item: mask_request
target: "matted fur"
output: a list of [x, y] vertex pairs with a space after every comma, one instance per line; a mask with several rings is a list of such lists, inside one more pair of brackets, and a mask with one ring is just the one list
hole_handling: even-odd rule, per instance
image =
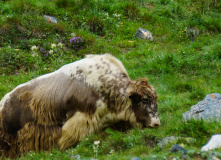
[[57, 144], [59, 139], [61, 136], [61, 127], [57, 126], [52, 126], [54, 125], [48, 126], [50, 125], [47, 126], [34, 123], [30, 122], [32, 123], [27, 123], [22, 129], [18, 131], [18, 141], [20, 145], [20, 151], [21, 153], [25, 153], [31, 150], [38, 152], [41, 150], [49, 151], [53, 149], [51, 148]]
[[4, 97], [0, 103], [0, 156], [13, 157], [18, 156], [32, 150], [38, 152], [41, 150], [49, 151], [54, 147], [58, 147], [63, 150], [74, 145], [87, 135], [101, 131], [104, 128], [121, 121], [130, 123], [132, 127], [140, 128], [145, 127], [156, 127], [160, 125], [157, 112], [157, 95], [153, 87], [149, 84], [147, 79], [144, 78], [137, 81], [130, 80], [126, 70], [121, 62], [109, 54], [102, 55], [88, 55], [86, 58], [64, 66], [55, 72], [44, 75], [18, 86]]

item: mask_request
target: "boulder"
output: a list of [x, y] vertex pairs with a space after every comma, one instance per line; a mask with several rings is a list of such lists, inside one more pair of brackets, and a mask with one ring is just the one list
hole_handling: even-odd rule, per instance
[[196, 142], [196, 139], [189, 137], [184, 137], [170, 136], [171, 137], [166, 137], [161, 140], [158, 144], [159, 147], [163, 148], [168, 145], [170, 145], [178, 143], [178, 141], [184, 141], [189, 144], [192, 143]]
[[214, 94], [209, 94], [201, 101], [191, 107], [190, 110], [184, 113], [183, 114], [183, 121], [186, 121], [192, 119], [201, 120], [201, 119], [209, 121], [221, 121], [221, 94], [217, 93], [212, 93]]
[[221, 134], [216, 134], [214, 135], [213, 135], [206, 145], [204, 145], [201, 149], [201, 151], [206, 151], [213, 150], [217, 148], [221, 148]]
[[142, 28], [143, 27], [140, 27], [135, 34], [135, 37], [147, 40], [149, 40], [153, 41], [153, 37], [151, 32], [147, 30]]

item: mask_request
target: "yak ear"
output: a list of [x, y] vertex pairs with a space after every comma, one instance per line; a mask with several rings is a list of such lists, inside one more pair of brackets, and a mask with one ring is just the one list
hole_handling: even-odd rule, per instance
[[149, 84], [148, 79], [144, 78], [139, 79], [136, 83], [136, 86], [147, 86]]
[[135, 90], [137, 89], [130, 89], [129, 92], [129, 98], [130, 98], [132, 102], [139, 102], [141, 99], [141, 95]]
[[142, 78], [140, 79], [136, 82], [132, 88], [130, 88], [128, 94], [129, 92], [129, 97], [133, 102], [137, 102], [141, 101], [142, 97], [142, 95], [144, 95], [143, 91], [145, 87], [146, 88], [148, 86], [149, 86], [148, 80], [146, 78]]

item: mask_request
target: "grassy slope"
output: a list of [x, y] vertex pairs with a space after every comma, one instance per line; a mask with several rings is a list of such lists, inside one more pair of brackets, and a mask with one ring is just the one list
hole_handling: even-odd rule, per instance
[[[205, 144], [212, 134], [221, 132], [220, 123], [215, 123], [190, 121], [186, 123], [182, 122], [182, 113], [186, 111], [209, 93], [219, 93], [221, 89], [221, 76], [220, 72], [221, 64], [221, 45], [220, 34], [221, 30], [220, 13], [220, 1], [193, 1], [189, 0], [179, 1], [160, 0], [118, 1], [113, 0], [99, 1], [88, 1], [60, 0], [50, 1], [42, 0], [38, 1], [32, 0], [15, 0], [13, 1], [5, 1], [0, 3], [1, 12], [0, 19], [0, 75], [0, 97], [18, 85], [42, 74], [53, 71], [65, 64], [81, 58], [86, 54], [112, 53], [123, 62], [131, 78], [147, 77], [156, 90], [159, 96], [159, 110], [162, 126], [157, 129], [131, 130], [126, 133], [117, 132], [108, 129], [103, 133], [89, 136], [76, 147], [63, 152], [55, 150], [51, 153], [31, 153], [19, 159], [62, 159], [66, 158], [74, 159], [74, 155], [79, 155], [83, 158], [94, 157], [93, 142], [97, 140], [101, 141], [98, 151], [98, 159], [127, 159], [131, 157], [138, 156], [144, 159], [157, 155], [159, 159], [166, 157], [180, 156], [177, 154], [173, 155], [169, 152], [170, 144], [163, 149], [154, 145], [163, 138], [169, 136], [179, 136], [196, 138], [198, 142], [191, 142], [181, 141], [186, 149], [199, 151], [200, 147]], [[50, 50], [50, 45], [45, 47], [45, 42], [56, 43], [61, 41], [64, 45], [62, 49], [46, 58], [40, 50], [37, 57], [33, 57], [31, 49], [32, 45], [44, 46], [46, 51]], [[155, 41], [151, 42], [137, 39], [133, 36], [139, 27], [150, 30], [153, 34]], [[69, 41], [72, 37], [74, 32], [77, 37], [83, 37], [83, 43], [79, 44], [76, 49], [71, 46]], [[58, 24], [46, 23], [43, 17], [44, 14], [55, 16], [58, 20]], [[155, 146], [154, 149], [148, 146]]]

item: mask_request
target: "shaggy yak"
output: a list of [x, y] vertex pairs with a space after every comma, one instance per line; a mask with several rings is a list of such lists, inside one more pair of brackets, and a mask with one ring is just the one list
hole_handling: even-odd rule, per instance
[[51, 149], [56, 146], [63, 150], [74, 145], [87, 135], [98, 132], [111, 125], [121, 122], [128, 122], [134, 128], [153, 127], [157, 127], [161, 124], [158, 115], [157, 95], [153, 87], [148, 82], [144, 77], [136, 81], [130, 79], [122, 63], [110, 54], [103, 55], [88, 55], [84, 59], [68, 64], [53, 72], [39, 77], [18, 86], [13, 90], [5, 95], [0, 102], [0, 156], [11, 157], [15, 157], [26, 153], [31, 150], [38, 152], [42, 150], [46, 151]]

